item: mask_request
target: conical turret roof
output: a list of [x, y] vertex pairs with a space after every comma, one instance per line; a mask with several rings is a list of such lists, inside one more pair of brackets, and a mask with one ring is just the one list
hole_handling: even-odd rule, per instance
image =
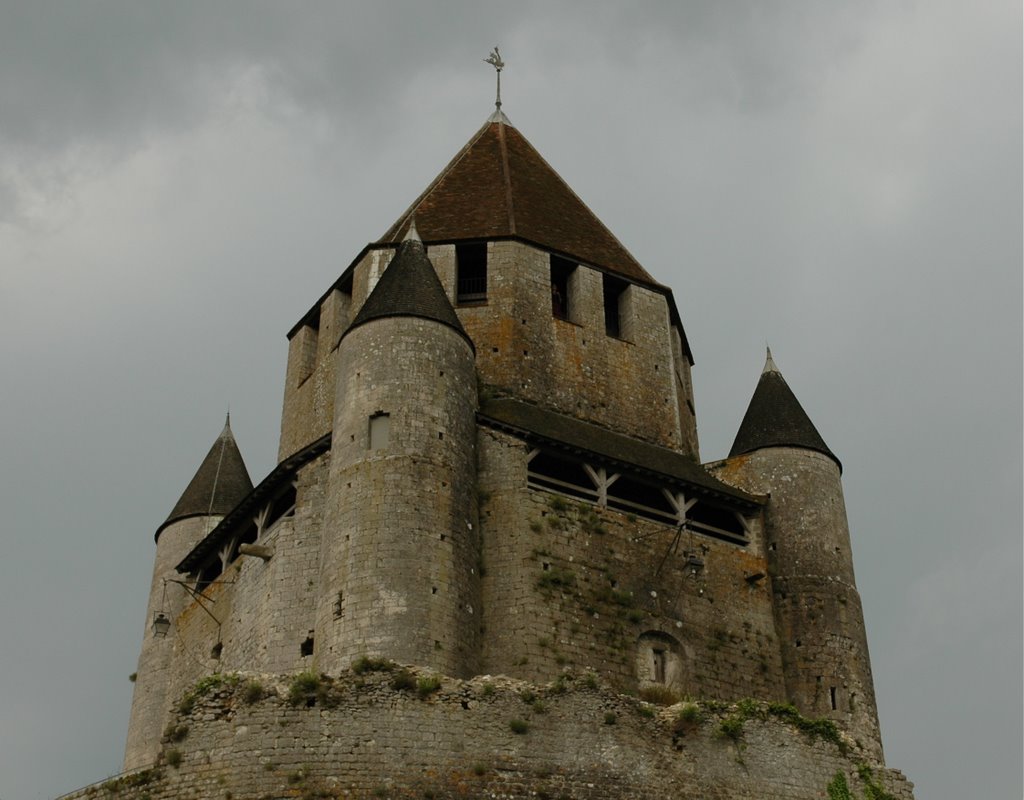
[[387, 231], [377, 244], [395, 243], [401, 239], [414, 215], [422, 240], [432, 242], [515, 237], [646, 284], [657, 286], [656, 282], [502, 113], [495, 112], [403, 215]]
[[416, 233], [416, 224], [411, 225], [408, 234], [344, 334], [342, 338], [355, 328], [373, 319], [408, 316], [430, 319], [453, 328], [473, 346], [446, 294], [427, 256], [425, 246]]
[[189, 517], [211, 515], [223, 516], [233, 509], [254, 487], [230, 427], [229, 414], [225, 425], [167, 519], [156, 532], [157, 539], [164, 528], [175, 522]]
[[828, 447], [788, 385], [775, 364], [769, 348], [764, 369], [743, 419], [729, 455], [731, 457], [767, 447], [794, 447], [815, 450], [828, 456], [841, 468], [841, 462]]

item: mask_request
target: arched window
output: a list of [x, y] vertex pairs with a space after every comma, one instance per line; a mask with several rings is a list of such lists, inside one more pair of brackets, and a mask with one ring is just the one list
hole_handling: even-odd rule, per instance
[[683, 669], [680, 644], [675, 638], [660, 631], [647, 631], [639, 637], [636, 655], [636, 665], [637, 677], [641, 687], [656, 685], [681, 690], [683, 685]]

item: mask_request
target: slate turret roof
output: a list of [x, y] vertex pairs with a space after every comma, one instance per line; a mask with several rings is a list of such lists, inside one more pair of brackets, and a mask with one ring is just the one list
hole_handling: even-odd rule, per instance
[[353, 329], [374, 319], [408, 316], [430, 319], [446, 325], [457, 331], [473, 347], [472, 342], [462, 326], [427, 256], [425, 247], [416, 232], [416, 224], [411, 224], [407, 235], [371, 292], [342, 337], [346, 336]]
[[659, 285], [501, 112], [497, 110], [376, 244], [399, 242], [414, 216], [423, 241], [434, 242], [515, 237], [650, 286]]
[[168, 517], [155, 533], [157, 541], [162, 530], [173, 523], [189, 517], [213, 515], [224, 516], [252, 491], [253, 485], [230, 427], [230, 415], [223, 429]]
[[818, 451], [835, 461], [841, 470], [841, 463], [824, 441], [776, 366], [769, 348], [764, 369], [741, 424], [729, 455], [731, 457], [767, 447], [796, 447]]

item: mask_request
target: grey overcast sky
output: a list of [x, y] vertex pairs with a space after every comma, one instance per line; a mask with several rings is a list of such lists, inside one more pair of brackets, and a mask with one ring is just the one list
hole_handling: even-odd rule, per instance
[[919, 800], [1021, 797], [1022, 632], [1021, 573], [1022, 193], [1021, 6], [1014, 0], [620, 2], [174, 2], [0, 0], [0, 695], [0, 799], [48, 798], [119, 771], [151, 566], [154, 535], [230, 413], [240, 447], [257, 482], [274, 466], [286, 352], [285, 334], [366, 243], [382, 233], [483, 122], [492, 109], [494, 76], [482, 60], [497, 43], [506, 61], [502, 97], [511, 120], [655, 277], [673, 288], [696, 359], [694, 374], [703, 460], [724, 457], [756, 383], [768, 341], [781, 370], [845, 468], [844, 483], [888, 762], [915, 781]]

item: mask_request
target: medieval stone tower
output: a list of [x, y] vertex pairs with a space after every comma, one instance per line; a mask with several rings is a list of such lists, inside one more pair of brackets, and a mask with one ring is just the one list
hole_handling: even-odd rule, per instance
[[829, 785], [910, 798], [910, 784], [884, 763], [838, 463], [769, 356], [728, 459], [701, 464], [691, 381], [692, 353], [671, 291], [650, 276], [498, 109], [384, 235], [364, 248], [290, 331], [278, 465], [254, 487], [227, 425], [157, 536], [157, 552], [119, 796], [270, 797], [823, 797]]

